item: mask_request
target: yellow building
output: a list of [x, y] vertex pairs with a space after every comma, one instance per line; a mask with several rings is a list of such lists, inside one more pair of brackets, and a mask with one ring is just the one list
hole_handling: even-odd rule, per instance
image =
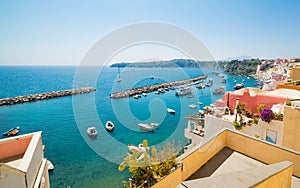
[[177, 159], [182, 166], [153, 186], [154, 188], [167, 187], [189, 188], [214, 187], [270, 187], [274, 188], [278, 187], [300, 187], [300, 153], [253, 137], [248, 135], [227, 129], [224, 129], [214, 134], [211, 138], [187, 151]]
[[296, 68], [292, 68], [290, 74], [291, 72], [292, 80], [293, 81], [300, 80], [300, 67], [294, 67]]
[[44, 158], [44, 154], [42, 141], [41, 132], [36, 132], [34, 133], [7, 138], [0, 140], [0, 188], [48, 188], [50, 187], [48, 171], [47, 159]]
[[299, 125], [300, 119], [300, 101], [292, 101], [292, 106], [285, 106], [284, 111], [284, 130], [282, 146], [284, 146], [294, 150], [300, 151], [300, 136], [299, 138], [300, 132], [300, 123]]

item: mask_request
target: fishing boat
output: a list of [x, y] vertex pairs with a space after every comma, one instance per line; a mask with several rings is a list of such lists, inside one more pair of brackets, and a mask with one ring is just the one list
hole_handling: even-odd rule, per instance
[[92, 137], [96, 137], [97, 135], [97, 131], [95, 127], [89, 127], [87, 130], [87, 134]]
[[175, 110], [171, 109], [172, 108], [167, 108], [167, 111], [171, 114], [175, 114]]
[[218, 95], [224, 94], [225, 92], [225, 87], [223, 86], [218, 87], [220, 88], [216, 88], [213, 92], [213, 94]]
[[240, 89], [244, 87], [244, 81], [241, 82], [243, 83], [236, 84], [234, 87], [235, 91], [236, 90]]
[[19, 132], [20, 127], [18, 126], [19, 127], [12, 128], [9, 130], [3, 133], [4, 136], [13, 136], [18, 134]]
[[194, 109], [198, 107], [198, 106], [194, 104], [191, 104], [187, 106], [191, 108]]
[[142, 131], [147, 131], [148, 132], [152, 131], [156, 128], [158, 127], [153, 124], [149, 124], [139, 123], [138, 125]]
[[192, 93], [192, 87], [188, 86], [187, 87], [181, 88], [181, 89], [176, 91], [176, 96], [181, 96], [186, 95]]
[[108, 132], [112, 132], [114, 129], [114, 125], [111, 121], [107, 121], [105, 125], [105, 127]]

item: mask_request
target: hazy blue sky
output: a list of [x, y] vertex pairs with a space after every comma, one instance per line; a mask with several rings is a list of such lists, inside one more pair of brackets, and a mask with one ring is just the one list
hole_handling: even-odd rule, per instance
[[[139, 0], [117, 1], [112, 0], [102, 1], [76, 1], [72, 0], [32, 1], [26, 1], [2, 0], [0, 4], [0, 65], [23, 65], [27, 64], [34, 65], [78, 65], [91, 46], [98, 40], [110, 32], [125, 25], [148, 21], [155, 21], [173, 24], [187, 30], [197, 36], [207, 47], [216, 59], [222, 59], [244, 55], [263, 58], [300, 57], [300, 16], [299, 12], [300, 6], [300, 1], [258, 0], [211, 0], [203, 1], [199, 0], [191, 1], [162, 0], [152, 1]], [[172, 59], [172, 53], [167, 54], [152, 58], [167, 58]], [[118, 59], [131, 60], [128, 54]]]

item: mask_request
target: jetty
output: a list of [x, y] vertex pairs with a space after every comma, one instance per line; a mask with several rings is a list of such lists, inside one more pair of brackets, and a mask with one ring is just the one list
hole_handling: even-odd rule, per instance
[[8, 98], [0, 99], [0, 106], [7, 105], [12, 105], [21, 103], [32, 102], [40, 100], [46, 100], [48, 99], [61, 97], [73, 95], [88, 93], [92, 92], [96, 90], [95, 88], [90, 88], [90, 87], [88, 88], [82, 88], [69, 90], [65, 90], [49, 92], [38, 94], [33, 94], [25, 96], [19, 96], [12, 98]]
[[130, 89], [119, 92], [114, 93], [110, 94], [110, 98], [118, 99], [119, 98], [124, 98], [132, 96], [139, 94], [152, 92], [162, 88], [169, 88], [187, 84], [196, 83], [197, 81], [206, 79], [207, 77], [206, 75], [203, 75], [193, 78], [182, 80], [170, 82], [159, 84], [152, 85], [150, 86], [146, 86], [135, 88]]

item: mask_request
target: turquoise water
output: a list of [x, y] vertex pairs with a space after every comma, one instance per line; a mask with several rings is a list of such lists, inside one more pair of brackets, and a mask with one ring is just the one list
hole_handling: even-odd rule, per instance
[[[96, 68], [85, 68], [81, 73], [77, 71], [77, 67], [0, 67], [0, 98], [12, 97], [67, 89], [74, 87], [97, 87], [97, 92], [29, 103], [0, 107], [0, 133], [18, 125], [21, 127], [20, 135], [41, 130], [45, 147], [46, 145], [45, 155], [55, 166], [54, 172], [50, 173], [51, 187], [65, 187], [69, 185], [73, 187], [122, 187], [121, 182], [130, 176], [126, 170], [121, 173], [117, 170], [119, 162], [126, 156], [128, 143], [139, 144], [143, 139], [147, 139], [150, 145], [161, 147], [166, 140], [180, 142], [183, 146], [187, 141], [184, 137], [184, 129], [186, 125], [186, 116], [197, 113], [197, 109], [190, 109], [187, 105], [200, 101], [204, 103], [199, 109], [219, 99], [222, 95], [210, 95], [213, 90], [221, 85], [221, 79], [212, 73], [212, 70], [164, 68], [144, 69], [121, 69], [122, 82], [117, 83], [118, 72], [117, 68], [105, 68], [100, 71], [99, 76]], [[193, 89], [194, 98], [182, 97], [175, 97], [175, 91], [171, 90], [160, 96], [150, 92], [147, 97], [143, 97], [137, 100], [132, 98], [110, 100], [109, 93], [134, 87], [169, 81], [184, 79], [197, 76], [203, 72], [215, 80], [212, 87], [203, 90]], [[236, 79], [238, 83], [245, 79], [245, 87], [254, 87], [255, 80], [242, 77], [226, 75], [227, 79], [226, 89], [232, 91], [234, 84], [231, 80]], [[150, 123], [159, 121], [160, 125], [154, 132], [140, 132], [136, 124], [140, 122]], [[88, 126], [96, 126], [99, 133], [97, 139], [91, 139], [85, 134]], [[103, 125], [108, 120], [114, 121], [115, 127], [114, 132], [108, 133], [104, 130]], [[176, 109], [176, 115], [166, 113], [166, 107]], [[149, 79], [152, 74], [157, 79]]]

